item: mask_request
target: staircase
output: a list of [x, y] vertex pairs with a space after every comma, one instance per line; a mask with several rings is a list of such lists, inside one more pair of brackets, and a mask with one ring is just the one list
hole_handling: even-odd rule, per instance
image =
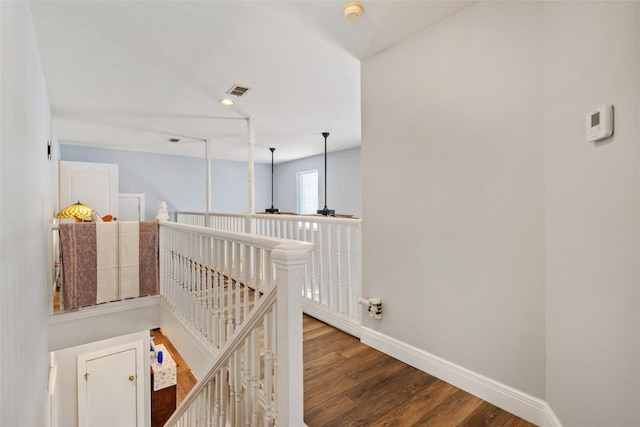
[[166, 424], [170, 426], [242, 426], [303, 425], [302, 299], [301, 290], [313, 244], [217, 230], [162, 221], [160, 225], [160, 284], [162, 301], [189, 330], [207, 342], [214, 356], [206, 374], [191, 391]]

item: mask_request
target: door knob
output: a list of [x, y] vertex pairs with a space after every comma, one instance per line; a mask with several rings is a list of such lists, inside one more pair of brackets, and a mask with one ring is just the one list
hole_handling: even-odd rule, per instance
[[134, 381], [135, 377], [136, 376], [132, 375], [128, 377], [129, 381]]

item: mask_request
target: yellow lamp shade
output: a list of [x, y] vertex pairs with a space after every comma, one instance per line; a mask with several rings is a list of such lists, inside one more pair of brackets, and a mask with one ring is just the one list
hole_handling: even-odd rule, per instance
[[89, 219], [91, 218], [91, 214], [93, 210], [90, 206], [85, 205], [78, 201], [77, 203], [67, 206], [56, 215], [57, 218], [63, 218], [76, 219], [81, 221], [88, 218]]

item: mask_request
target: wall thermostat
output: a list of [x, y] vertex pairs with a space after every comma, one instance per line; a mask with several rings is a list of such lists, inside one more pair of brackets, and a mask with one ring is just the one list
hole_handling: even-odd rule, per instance
[[586, 138], [587, 142], [593, 142], [602, 140], [610, 137], [613, 135], [614, 127], [614, 110], [612, 105], [604, 105], [592, 111], [587, 117], [586, 122]]

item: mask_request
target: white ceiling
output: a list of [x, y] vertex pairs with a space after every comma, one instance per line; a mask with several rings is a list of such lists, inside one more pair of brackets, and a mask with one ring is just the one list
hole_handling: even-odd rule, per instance
[[[31, 1], [35, 29], [58, 137], [61, 142], [133, 150], [197, 156], [204, 156], [203, 138], [210, 140], [214, 158], [240, 160], [247, 159], [247, 115], [254, 118], [256, 137], [255, 159], [259, 162], [270, 162], [269, 147], [275, 147], [276, 162], [320, 154], [324, 147], [321, 132], [329, 130], [328, 148], [333, 151], [360, 145], [360, 60], [469, 6], [472, 1], [364, 1], [364, 13], [358, 21], [349, 21], [341, 14], [344, 2], [319, 1]], [[232, 107], [221, 106], [218, 102], [234, 83], [248, 86], [252, 89]], [[169, 137], [183, 138], [181, 143], [167, 143]]]

